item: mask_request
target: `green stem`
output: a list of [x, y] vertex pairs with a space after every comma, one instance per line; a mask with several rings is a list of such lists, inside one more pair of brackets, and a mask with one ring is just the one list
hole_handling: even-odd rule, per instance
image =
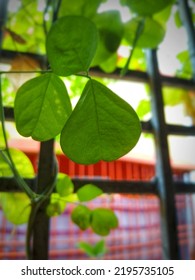
[[[35, 225], [35, 221], [36, 217], [38, 211], [42, 205], [50, 196], [53, 191], [56, 184], [58, 172], [58, 166], [56, 158], [55, 159], [55, 166], [54, 178], [53, 178], [51, 183], [46, 187], [45, 191], [41, 194], [37, 198], [32, 201], [32, 207], [30, 215], [28, 222], [26, 237], [26, 254], [28, 259], [33, 259], [33, 257], [31, 247], [31, 240], [33, 233], [33, 229]], [[57, 17], [61, 2], [61, 0], [58, 0], [57, 5], [54, 10], [52, 22], [54, 22], [57, 18]], [[45, 12], [46, 12], [51, 0], [47, 0], [47, 6]], [[47, 33], [47, 29], [45, 24], [44, 28], [46, 35]], [[45, 71], [48, 72], [48, 70]]]
[[[2, 124], [2, 128], [3, 136], [5, 144], [5, 150], [4, 152], [2, 150], [1, 153], [2, 155], [5, 160], [8, 164], [14, 175], [14, 177], [21, 189], [26, 192], [30, 199], [34, 199], [37, 196], [30, 188], [22, 178], [19, 174], [14, 163], [11, 155], [9, 149], [6, 132], [5, 125], [5, 120], [3, 104], [2, 96], [1, 83], [1, 74], [0, 77], [0, 119]], [[6, 157], [4, 153], [5, 152], [6, 153]]]
[[86, 74], [79, 73], [75, 74], [75, 76], [82, 77], [90, 79], [92, 78], [90, 77], [88, 72], [86, 72]]
[[33, 259], [31, 247], [31, 242], [33, 231], [33, 229], [35, 225], [35, 219], [38, 211], [42, 205], [50, 196], [53, 191], [57, 181], [58, 170], [58, 166], [56, 158], [55, 161], [55, 167], [54, 178], [53, 178], [51, 183], [47, 186], [45, 192], [43, 193], [38, 197], [32, 201], [32, 206], [30, 216], [28, 221], [26, 237], [26, 255], [29, 260]]
[[145, 19], [144, 17], [138, 24], [136, 31], [135, 37], [132, 45], [132, 51], [131, 49], [130, 54], [127, 60], [125, 65], [121, 71], [120, 76], [124, 76], [127, 72], [133, 55], [135, 49], [137, 44], [138, 39], [139, 39], [144, 27]]
[[31, 210], [30, 215], [28, 221], [26, 235], [26, 244], [25, 249], [26, 247], [26, 256], [28, 260], [32, 260], [33, 258], [32, 259], [31, 244], [31, 239], [33, 231], [34, 223], [37, 212], [40, 206], [40, 201], [39, 203], [37, 202], [32, 202], [31, 206]]

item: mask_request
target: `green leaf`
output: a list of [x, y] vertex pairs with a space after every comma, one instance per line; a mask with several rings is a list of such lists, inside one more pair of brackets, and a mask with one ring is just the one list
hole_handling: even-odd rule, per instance
[[117, 50], [120, 44], [123, 34], [124, 30], [122, 21], [121, 20], [120, 13], [117, 11], [107, 11], [96, 15], [93, 20], [95, 23], [98, 29], [99, 33], [99, 41], [97, 51], [92, 63], [93, 66], [98, 65], [104, 62], [110, 58]]
[[72, 181], [68, 175], [61, 173], [58, 174], [57, 186], [56, 184], [56, 189], [58, 193], [61, 197], [68, 196], [68, 195], [73, 193], [74, 189], [74, 186]]
[[129, 7], [131, 11], [139, 15], [144, 16], [150, 16], [164, 9], [175, 2], [175, 0], [136, 0], [120, 0], [121, 4]]
[[98, 42], [98, 32], [96, 27], [94, 23], [90, 20], [84, 17], [80, 16], [65, 16], [56, 21], [52, 26], [47, 36], [46, 45], [47, 54], [50, 65], [53, 71], [58, 75], [62, 76], [66, 76], [80, 72], [87, 72], [89, 69], [92, 60], [95, 54]]
[[46, 209], [46, 214], [47, 212], [48, 216], [54, 216], [59, 215], [63, 213], [66, 207], [67, 203], [67, 201], [63, 200], [63, 198], [57, 193], [52, 193], [50, 199], [50, 203], [48, 205]]
[[94, 210], [93, 209], [91, 216], [91, 226], [94, 232], [99, 235], [104, 236], [108, 235], [110, 232], [110, 230], [116, 228], [118, 225], [118, 220], [116, 216], [112, 210], [104, 208], [98, 208]]
[[1, 206], [5, 216], [8, 221], [12, 223], [17, 225], [26, 223], [28, 220], [30, 213], [31, 207], [30, 200], [26, 194], [20, 193], [1, 193], [0, 200], [0, 206]]
[[136, 144], [141, 134], [141, 129], [140, 122], [137, 115], [130, 105], [116, 95], [109, 89], [97, 81], [91, 79], [87, 83], [81, 96], [73, 112], [62, 130], [60, 142], [63, 152], [72, 160], [81, 164], [90, 164], [95, 163], [101, 160], [110, 161], [115, 160], [129, 152]]
[[105, 241], [103, 240], [101, 240], [96, 243], [97, 244], [92, 245], [86, 242], [80, 242], [78, 243], [78, 247], [84, 251], [85, 253], [91, 257], [97, 257], [101, 256], [105, 254], [107, 250], [105, 245]]
[[163, 92], [163, 97], [164, 103], [165, 105], [174, 106], [178, 104], [179, 104], [183, 103], [185, 98], [187, 95], [187, 91], [183, 89], [176, 89], [164, 87]]
[[98, 8], [102, 2], [106, 2], [108, 0], [92, 0], [94, 1], [88, 0], [74, 0], [70, 1], [62, 1], [60, 6], [59, 15], [60, 17], [70, 15], [80, 15], [91, 18], [96, 14]]
[[17, 129], [20, 134], [26, 137], [31, 136], [34, 140], [45, 141], [55, 137], [56, 135], [60, 133], [67, 119], [71, 113], [71, 105], [69, 97], [65, 86], [62, 80], [56, 75], [51, 73], [48, 73], [41, 76], [32, 79], [23, 84], [19, 89], [16, 96], [14, 109], [16, 124]]
[[117, 63], [118, 59], [118, 57], [117, 53], [115, 53], [99, 65], [102, 70], [106, 73], [112, 73], [116, 68]]
[[151, 107], [150, 100], [141, 100], [139, 103], [137, 108], [136, 111], [140, 119], [143, 119], [144, 116], [151, 112]]
[[[22, 151], [11, 148], [9, 148], [10, 154], [17, 169], [20, 175], [21, 176], [27, 178], [33, 178], [35, 174], [33, 166], [30, 160]], [[1, 153], [0, 154], [0, 176], [6, 177], [8, 176], [12, 176], [12, 172], [8, 164], [3, 157]]]
[[[163, 41], [165, 34], [165, 30], [160, 23], [159, 23], [151, 18], [146, 18], [144, 22], [144, 26], [140, 35], [136, 43], [136, 47], [145, 48], [155, 48]], [[137, 17], [129, 21], [125, 24], [125, 32], [124, 36], [130, 45], [134, 45], [133, 44], [135, 38], [135, 34], [138, 26], [141, 20], [141, 18]]]
[[99, 241], [95, 244], [93, 251], [94, 251], [94, 255], [96, 256], [100, 256], [105, 254], [107, 250], [106, 245], [104, 240], [103, 239]]
[[46, 212], [49, 217], [56, 216], [60, 215], [61, 213], [62, 215], [60, 203], [58, 202], [54, 202], [56, 203], [50, 203], [46, 208]]
[[159, 12], [153, 15], [152, 18], [159, 23], [165, 28], [166, 28], [166, 24], [170, 17], [172, 13], [171, 14], [173, 6], [171, 5], [167, 6], [166, 8]]
[[77, 193], [78, 197], [81, 202], [88, 201], [89, 201], [101, 195], [104, 192], [101, 189], [94, 185], [90, 184], [86, 184], [86, 185], [78, 189]]
[[88, 256], [92, 257], [96, 256], [94, 254], [94, 249], [92, 245], [86, 242], [80, 242], [77, 244], [79, 248], [83, 250]]
[[179, 11], [177, 10], [174, 14], [174, 19], [175, 23], [178, 28], [182, 26], [183, 25], [180, 15]]
[[77, 225], [78, 225], [81, 230], [86, 230], [90, 225], [91, 214], [91, 210], [87, 207], [83, 205], [77, 205], [79, 206], [75, 207], [71, 214], [71, 218], [73, 222]]
[[177, 76], [184, 78], [188, 78], [186, 79], [192, 78], [192, 66], [190, 58], [189, 52], [188, 50], [180, 52], [176, 57], [177, 57], [177, 58], [181, 64], [180, 68], [181, 69], [177, 70]]
[[68, 195], [64, 198], [67, 203], [74, 203], [79, 201], [78, 197], [76, 193], [73, 193]]

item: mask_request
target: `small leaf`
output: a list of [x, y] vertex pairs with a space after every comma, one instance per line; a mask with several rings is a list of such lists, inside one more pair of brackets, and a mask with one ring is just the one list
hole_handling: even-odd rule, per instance
[[0, 200], [0, 206], [1, 206], [5, 216], [8, 221], [16, 225], [18, 225], [23, 224], [27, 222], [29, 217], [31, 208], [31, 204], [30, 200], [26, 194], [20, 193], [1, 193]]
[[141, 128], [139, 120], [137, 115], [130, 105], [123, 100], [102, 84], [94, 80], [89, 80], [85, 87], [83, 92], [73, 112], [63, 128], [60, 141], [63, 152], [71, 159], [76, 162], [82, 164], [90, 164], [95, 163], [101, 160], [110, 161], [114, 160], [124, 155], [132, 149], [136, 144], [140, 136]]
[[164, 87], [163, 90], [163, 96], [164, 104], [166, 105], [173, 106], [184, 103], [184, 101], [187, 95], [188, 95], [186, 90], [184, 89], [179, 89]]
[[136, 111], [140, 119], [143, 119], [144, 116], [151, 112], [151, 107], [150, 100], [141, 100], [139, 103], [137, 108]]
[[182, 26], [183, 25], [179, 11], [177, 10], [174, 14], [174, 19], [175, 23], [178, 28]]
[[80, 16], [66, 16], [57, 20], [52, 26], [47, 36], [46, 47], [48, 59], [51, 67], [54, 72], [58, 75], [62, 76], [66, 76], [80, 72], [87, 72], [90, 66], [92, 60], [95, 54], [98, 42], [98, 32], [94, 23], [88, 19], [84, 17]]
[[[145, 48], [154, 48], [158, 46], [163, 40], [165, 35], [165, 30], [161, 24], [151, 18], [146, 18], [144, 22], [144, 26], [140, 35], [136, 43], [136, 47]], [[133, 45], [137, 28], [139, 26], [141, 19], [138, 17], [136, 17], [126, 23], [125, 26], [125, 32], [124, 36], [130, 45]]]
[[102, 239], [103, 240], [98, 241], [95, 245], [93, 249], [95, 257], [96, 256], [100, 256], [105, 254], [107, 250], [105, 243], [106, 242]]
[[79, 226], [80, 229], [85, 230], [90, 226], [90, 224], [91, 212], [89, 208], [83, 205], [79, 205], [72, 211], [71, 216], [71, 218], [74, 223]]
[[93, 257], [94, 257], [94, 250], [93, 246], [86, 242], [79, 242], [78, 245], [78, 247], [84, 251], [88, 256]]
[[178, 54], [177, 54], [176, 58], [178, 59], [181, 64], [180, 68], [181, 69], [177, 70], [177, 76], [188, 79], [192, 78], [192, 65], [190, 57], [189, 52], [188, 50], [184, 51], [183, 51]]
[[99, 188], [97, 186], [90, 184], [88, 184], [78, 189], [77, 193], [78, 197], [81, 202], [88, 201], [89, 201], [97, 197], [103, 193], [103, 191]]
[[56, 203], [51, 203], [47, 206], [46, 211], [46, 212], [49, 217], [56, 216], [60, 215], [62, 213], [61, 211], [61, 207], [59, 203], [60, 202], [54, 202]]
[[97, 257], [101, 256], [105, 254], [107, 250], [105, 245], [105, 241], [103, 240], [101, 240], [96, 243], [97, 244], [92, 245], [86, 242], [80, 242], [78, 243], [78, 247], [84, 251], [88, 256], [93, 257]]
[[120, 0], [122, 5], [125, 5], [129, 7], [131, 11], [143, 16], [150, 16], [164, 9], [175, 2], [175, 0], [138, 0]]
[[63, 200], [63, 198], [57, 193], [52, 193], [50, 198], [50, 202], [46, 210], [47, 214], [52, 216], [53, 215], [58, 215], [62, 214], [65, 210], [67, 203], [67, 201]]
[[96, 209], [92, 211], [91, 218], [91, 226], [94, 232], [99, 235], [104, 236], [108, 235], [110, 232], [110, 230], [116, 228], [118, 225], [118, 220], [116, 216], [112, 210], [104, 208], [96, 208]]
[[48, 73], [41, 76], [32, 79], [22, 85], [19, 89], [16, 96], [14, 109], [16, 124], [17, 129], [20, 134], [26, 137], [30, 136], [34, 139], [40, 141], [45, 141], [55, 137], [56, 135], [60, 133], [65, 123], [71, 112], [71, 105], [69, 97], [65, 86], [62, 80], [54, 74]]
[[68, 175], [61, 173], [58, 174], [57, 186], [56, 184], [56, 189], [58, 193], [61, 197], [67, 196], [72, 193], [73, 193], [74, 189], [74, 186], [72, 181]]

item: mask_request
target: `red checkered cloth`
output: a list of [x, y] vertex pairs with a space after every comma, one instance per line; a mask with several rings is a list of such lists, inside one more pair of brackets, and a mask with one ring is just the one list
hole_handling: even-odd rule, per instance
[[[160, 223], [160, 212], [158, 199], [153, 195], [105, 195], [99, 198], [94, 201], [89, 203], [89, 207], [93, 208], [98, 207], [109, 207], [114, 210], [119, 220], [119, 227], [111, 232], [111, 233], [105, 240], [109, 251], [100, 259], [119, 260], [130, 260], [162, 259], [162, 251]], [[81, 259], [90, 259], [87, 255], [78, 248], [77, 243], [81, 241], [85, 241], [93, 244], [101, 238], [90, 230], [82, 231], [75, 225], [71, 221], [70, 216], [73, 206], [69, 205], [61, 216], [55, 217], [51, 219], [50, 232], [50, 242], [49, 259], [66, 259], [70, 260]], [[193, 210], [195, 204], [193, 195], [179, 195], [176, 200], [178, 212], [178, 218], [179, 222], [178, 227], [181, 253], [183, 259], [191, 259], [193, 256], [193, 250], [195, 243], [195, 219]], [[5, 219], [0, 211], [0, 259], [25, 259], [25, 235], [26, 225], [15, 227], [5, 220]]]

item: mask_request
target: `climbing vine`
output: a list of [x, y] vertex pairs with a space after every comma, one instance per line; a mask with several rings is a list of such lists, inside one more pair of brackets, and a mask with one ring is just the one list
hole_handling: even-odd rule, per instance
[[[20, 34], [14, 22], [14, 17], [21, 18], [25, 11], [30, 12], [27, 1], [23, 0], [17, 14], [13, 12], [4, 29], [6, 35], [3, 44], [4, 49], [16, 48], [20, 53], [25, 47], [30, 51], [37, 51], [46, 55], [47, 67], [43, 70], [37, 71], [37, 76], [30, 79], [21, 85], [17, 91], [14, 103], [14, 113], [17, 131], [23, 136], [39, 141], [46, 141], [56, 137], [60, 138], [61, 149], [67, 157], [79, 164], [93, 164], [101, 160], [112, 161], [117, 159], [131, 151], [138, 141], [141, 133], [141, 127], [139, 119], [133, 108], [105, 85], [91, 75], [91, 68], [97, 66], [107, 72], [112, 72], [120, 63], [121, 67], [121, 75], [125, 75], [134, 59], [144, 48], [155, 48], [163, 41], [166, 31], [166, 23], [170, 15], [175, 0], [158, 1], [152, 0], [143, 1], [129, 0], [120, 0], [121, 6], [125, 6], [133, 16], [124, 23], [121, 19], [120, 12], [116, 10], [98, 12], [99, 5], [107, 1], [101, 0], [91, 1], [87, 0], [57, 1], [46, 1], [46, 5], [42, 12], [37, 10], [38, 1], [31, 1], [31, 9], [37, 16], [31, 19], [24, 17], [24, 32]], [[31, 251], [31, 241], [34, 218], [40, 206], [46, 199], [50, 198], [50, 203], [45, 210], [49, 216], [62, 214], [67, 203], [74, 203], [75, 207], [71, 215], [71, 219], [82, 231], [90, 227], [97, 235], [106, 236], [110, 231], [118, 226], [117, 216], [108, 208], [89, 209], [85, 203], [103, 194], [102, 190], [96, 186], [89, 184], [82, 187], [74, 194], [74, 184], [66, 174], [59, 174], [56, 161], [55, 172], [52, 182], [47, 186], [42, 194], [34, 193], [23, 179], [24, 175], [18, 169], [18, 164], [14, 158], [14, 152], [9, 147], [5, 127], [2, 92], [1, 90], [0, 105], [2, 137], [5, 144], [0, 151], [0, 164], [11, 171], [22, 191], [27, 195], [28, 199], [23, 212], [27, 213], [20, 222], [28, 221], [28, 225], [26, 246], [28, 258], [32, 258]], [[73, 109], [66, 84], [71, 77], [80, 77], [84, 86], [80, 93], [79, 101]], [[11, 199], [16, 203], [18, 195], [1, 194], [0, 201], [5, 214], [12, 222], [16, 222], [10, 210]], [[94, 247], [81, 241], [80, 245], [90, 256], [95, 256], [105, 251], [104, 243], [101, 239]], [[120, 45], [125, 42], [129, 47], [129, 56], [126, 60], [118, 61], [117, 51]], [[28, 41], [29, 36], [25, 26], [33, 23], [34, 38]]]

